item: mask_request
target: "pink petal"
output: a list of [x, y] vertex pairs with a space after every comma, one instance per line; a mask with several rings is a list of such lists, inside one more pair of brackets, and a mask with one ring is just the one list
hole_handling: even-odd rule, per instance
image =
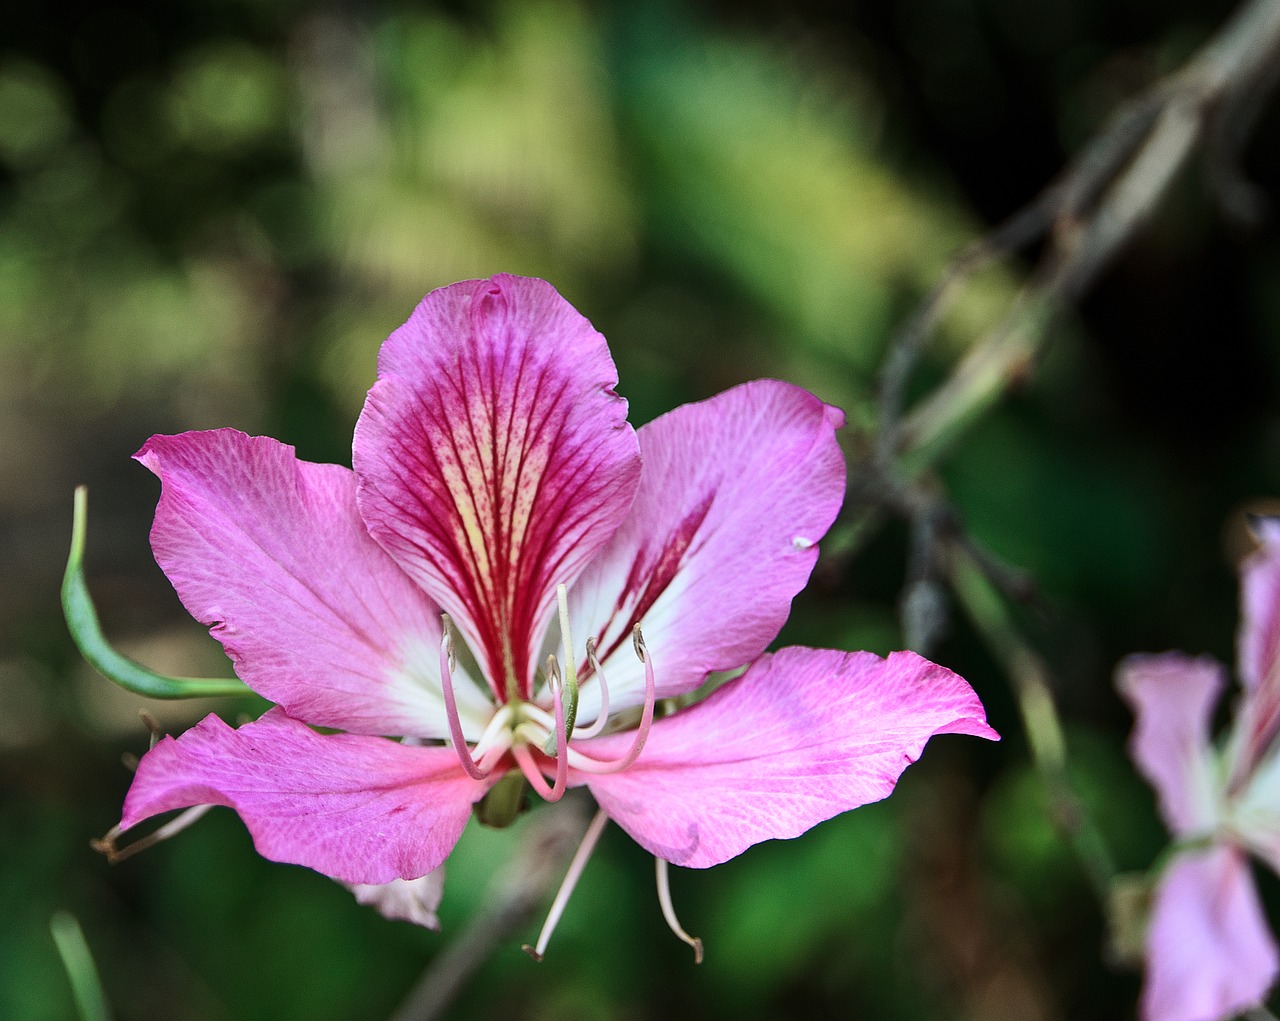
[[[163, 481], [151, 538], [154, 554], [192, 616], [211, 626], [245, 683], [301, 720], [354, 732], [441, 737], [447, 734], [439, 678], [440, 611], [367, 534], [355, 504], [355, 475], [343, 467], [298, 461], [291, 446], [227, 429], [151, 438], [136, 457]], [[457, 684], [467, 735], [477, 738], [493, 708], [470, 681]]]
[[[740, 667], [758, 657], [786, 621], [792, 598], [806, 584], [818, 555], [817, 544], [837, 515], [844, 496], [846, 468], [835, 434], [844, 416], [799, 387], [765, 379], [739, 386], [704, 402], [683, 406], [638, 430], [643, 467], [639, 492], [626, 521], [570, 593], [575, 641], [596, 636], [612, 705], [639, 704], [644, 690], [643, 668], [631, 650], [631, 628], [638, 621], [655, 662], [658, 698], [681, 694], [699, 686], [710, 672]], [[598, 703], [594, 684], [583, 687], [579, 718], [590, 720]]]
[[1147, 974], [1140, 1007], [1144, 1021], [1223, 1021], [1261, 1003], [1277, 974], [1277, 947], [1265, 920], [1246, 858], [1238, 849], [1220, 844], [1207, 852], [1185, 853], [1176, 857], [1158, 884], [1147, 939]]
[[259, 853], [272, 860], [304, 865], [347, 884], [384, 884], [396, 879], [416, 879], [439, 867], [458, 841], [474, 803], [484, 794], [486, 785], [470, 780], [462, 771], [451, 747], [410, 747], [385, 738], [345, 734], [319, 734], [274, 708], [256, 722], [234, 729], [212, 714], [177, 739], [165, 738], [143, 757], [125, 803], [121, 827], [126, 829], [161, 812], [205, 803], [235, 808], [249, 830]]
[[1225, 681], [1223, 668], [1209, 657], [1191, 658], [1177, 652], [1160, 655], [1130, 656], [1117, 670], [1117, 687], [1135, 713], [1135, 727], [1129, 743], [1130, 755], [1156, 791], [1162, 815], [1175, 836], [1212, 829], [1219, 815], [1220, 789], [1209, 741], [1210, 722]]
[[378, 884], [349, 884], [350, 888], [359, 904], [373, 907], [388, 919], [405, 921], [436, 931], [441, 929], [437, 911], [443, 895], [444, 879], [444, 865], [416, 879], [395, 879], [388, 883]]
[[603, 338], [546, 282], [501, 274], [489, 280], [468, 281], [433, 291], [384, 345], [379, 360], [379, 380], [370, 393], [356, 431], [355, 455], [361, 511], [375, 539], [456, 618], [498, 694], [513, 680], [525, 696], [559, 583], [570, 584], [623, 520], [634, 496], [640, 468], [634, 432], [625, 420], [626, 404], [613, 390], [617, 376]]
[[[611, 775], [576, 774], [572, 781], [589, 785], [602, 809], [647, 850], [675, 864], [703, 868], [723, 862], [763, 839], [793, 837], [839, 813], [888, 796], [905, 767], [918, 758], [930, 736], [956, 732], [998, 740], [975, 693], [961, 677], [910, 652], [893, 653], [886, 661], [866, 652], [849, 653], [793, 647], [762, 657], [741, 677], [723, 686], [705, 701], [655, 723], [639, 760], [630, 769]], [[596, 758], [614, 757], [628, 746], [632, 735], [623, 733], [573, 745]]]
[[1247, 688], [1254, 688], [1265, 681], [1280, 658], [1280, 518], [1257, 518], [1252, 522], [1261, 546], [1243, 562], [1241, 569], [1242, 622], [1239, 637], [1239, 665], [1242, 681]]
[[1242, 775], [1254, 767], [1280, 731], [1280, 518], [1256, 518], [1252, 524], [1262, 545], [1244, 561], [1241, 570], [1242, 617], [1238, 641], [1239, 672], [1248, 696], [1241, 707], [1241, 716], [1237, 729], [1242, 741], [1237, 771]]

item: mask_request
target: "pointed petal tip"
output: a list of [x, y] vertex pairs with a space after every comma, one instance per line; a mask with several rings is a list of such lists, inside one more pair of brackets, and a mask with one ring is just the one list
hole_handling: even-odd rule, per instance
[[[608, 815], [653, 855], [684, 867], [703, 868], [723, 862], [762, 840], [794, 837], [839, 813], [888, 797], [905, 768], [918, 759], [932, 736], [951, 732], [996, 740], [975, 691], [959, 676], [910, 652], [883, 658], [870, 653], [788, 647], [760, 658], [741, 676], [725, 684], [705, 700], [654, 723], [644, 754], [623, 773], [581, 776]], [[584, 741], [584, 750], [604, 758], [615, 753], [624, 734]]]
[[143, 757], [125, 800], [121, 830], [164, 812], [196, 805], [222, 805], [234, 809], [247, 827], [259, 854], [270, 860], [306, 866], [343, 883], [381, 885], [400, 879], [423, 876], [440, 866], [453, 848], [485, 787], [464, 776], [450, 748], [408, 746], [385, 738], [346, 734], [320, 734], [275, 708], [257, 720], [234, 729], [213, 713], [178, 738], [166, 737]]

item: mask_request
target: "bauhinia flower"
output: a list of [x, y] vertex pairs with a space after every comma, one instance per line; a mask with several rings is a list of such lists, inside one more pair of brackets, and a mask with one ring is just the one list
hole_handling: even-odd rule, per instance
[[1145, 947], [1146, 975], [1141, 1008], [1144, 1021], [1220, 1021], [1260, 1005], [1275, 980], [1280, 962], [1250, 871], [1248, 853], [1280, 872], [1280, 601], [1280, 519], [1258, 519], [1254, 525], [1261, 544], [1242, 566], [1242, 619], [1238, 641], [1238, 670], [1243, 692], [1231, 725], [1218, 747], [1210, 743], [1211, 720], [1226, 682], [1226, 669], [1209, 657], [1193, 658], [1177, 652], [1128, 658], [1118, 671], [1118, 686], [1136, 714], [1130, 754], [1156, 790], [1160, 812], [1176, 840], [1156, 882]]
[[[384, 904], [412, 891], [369, 889], [425, 877], [442, 866], [475, 807], [483, 821], [508, 822], [530, 788], [548, 802], [585, 785], [601, 807], [551, 914], [554, 922], [607, 816], [655, 856], [663, 911], [679, 936], [666, 888], [666, 864], [712, 867], [764, 839], [792, 837], [845, 810], [883, 798], [933, 734], [960, 733], [995, 739], [975, 692], [956, 674], [914, 655], [787, 648], [767, 654], [842, 502], [846, 468], [834, 435], [844, 416], [802, 389], [777, 381], [751, 382], [632, 430], [604, 338], [544, 281], [502, 275], [431, 292], [386, 343], [354, 438], [353, 469], [300, 461], [286, 444], [229, 430], [152, 437], [137, 456], [163, 483], [151, 539], [155, 555], [191, 615], [212, 626], [243, 681], [277, 706], [239, 729], [213, 716], [144, 755], [124, 806], [122, 828], [187, 805], [226, 805], [240, 814], [262, 856], [311, 867]], [[658, 703], [692, 692], [718, 672], [744, 670], [704, 700], [665, 717]]]

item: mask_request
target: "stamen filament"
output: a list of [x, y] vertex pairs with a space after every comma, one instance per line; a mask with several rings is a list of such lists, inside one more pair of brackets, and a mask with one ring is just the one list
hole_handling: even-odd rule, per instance
[[659, 901], [664, 918], [672, 932], [680, 939], [693, 948], [695, 955], [695, 964], [701, 964], [704, 956], [702, 939], [689, 935], [680, 924], [675, 914], [670, 893], [668, 870], [668, 861], [655, 856], [657, 886]]
[[535, 723], [541, 726], [550, 734], [554, 729], [555, 724], [553, 715], [534, 703], [523, 702], [520, 708], [521, 714], [527, 721]]
[[633, 644], [637, 655], [645, 667], [646, 685], [644, 705], [640, 722], [637, 728], [629, 751], [619, 759], [601, 761], [574, 749], [569, 749], [573, 766], [586, 772], [605, 774], [617, 772], [627, 769], [637, 760], [645, 745], [653, 721], [656, 699], [656, 685], [654, 671], [638, 623], [633, 630]]
[[121, 834], [119, 827], [114, 827], [102, 838], [91, 841], [91, 847], [105, 855], [110, 863], [115, 864], [172, 837], [197, 821], [214, 806], [207, 804], [190, 807], [153, 832], [122, 848], [117, 847], [115, 841]]
[[522, 949], [537, 961], [541, 961], [551, 937], [603, 830], [608, 821], [606, 814], [600, 809], [591, 821], [573, 858], [549, 911], [535, 946], [524, 944]]
[[484, 780], [491, 771], [479, 768], [467, 746], [457, 706], [452, 677], [456, 664], [453, 646], [452, 625], [449, 615], [445, 612], [442, 616], [442, 638], [440, 650], [440, 666], [442, 689], [452, 745], [463, 769], [473, 780]]
[[548, 783], [543, 775], [541, 767], [537, 764], [527, 744], [517, 741], [512, 744], [510, 751], [522, 771], [537, 794], [545, 800], [552, 803], [564, 794], [555, 795], [554, 788]]
[[597, 657], [596, 642], [594, 638], [588, 638], [586, 644], [586, 651], [587, 659], [598, 685], [600, 702], [599, 710], [595, 719], [589, 726], [575, 728], [574, 736], [584, 739], [589, 739], [599, 735], [603, 730], [607, 722], [609, 711], [609, 700], [607, 683], [601, 666]]
[[472, 748], [472, 757], [478, 762], [488, 755], [497, 744], [501, 744], [503, 739], [507, 738], [507, 746], [509, 746], [509, 725], [513, 714], [512, 707], [508, 704], [503, 704], [495, 713], [487, 725], [480, 738]]
[[538, 732], [536, 723], [523, 722], [517, 726], [511, 752], [537, 793], [550, 803], [561, 799], [567, 789], [569, 761], [563, 686], [558, 666], [553, 656], [548, 658], [547, 675], [554, 702], [555, 742], [555, 779], [552, 785], [548, 786], [541, 767], [535, 761], [526, 742], [532, 737], [536, 739], [545, 736]]

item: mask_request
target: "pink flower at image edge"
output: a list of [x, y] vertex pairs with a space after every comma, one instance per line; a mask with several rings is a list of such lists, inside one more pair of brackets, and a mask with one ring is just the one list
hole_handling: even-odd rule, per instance
[[[608, 816], [656, 857], [682, 866], [710, 867], [765, 839], [796, 836], [826, 818], [886, 796], [932, 735], [954, 733], [997, 739], [972, 688], [956, 674], [905, 651], [889, 656], [792, 647], [766, 654], [817, 560], [818, 545], [844, 500], [845, 464], [834, 435], [844, 416], [798, 387], [772, 380], [750, 382], [632, 429], [604, 339], [547, 282], [504, 275], [434, 290], [386, 342], [354, 439], [353, 469], [298, 460], [286, 444], [229, 430], [152, 437], [137, 456], [163, 483], [151, 539], [155, 555], [190, 614], [212, 627], [243, 681], [277, 707], [236, 729], [212, 715], [176, 739], [165, 738], [143, 758], [124, 805], [122, 828], [169, 810], [202, 804], [228, 805], [240, 814], [260, 853], [365, 888], [423, 877], [442, 865], [477, 801], [513, 770], [548, 801], [585, 785]], [[655, 703], [698, 689], [712, 673], [747, 669], [699, 703], [655, 720]], [[457, 656], [446, 613], [472, 658]], [[576, 720], [567, 720], [576, 679]]]
[[1157, 792], [1160, 812], [1178, 844], [1156, 883], [1146, 942], [1146, 973], [1141, 1010], [1144, 1021], [1222, 1021], [1262, 1004], [1280, 969], [1280, 958], [1253, 880], [1248, 853], [1280, 872], [1280, 756], [1276, 744], [1280, 725], [1280, 520], [1260, 519], [1254, 524], [1262, 545], [1241, 567], [1242, 616], [1237, 649], [1243, 693], [1221, 750], [1211, 742], [1212, 717], [1226, 683], [1226, 669], [1210, 658], [1173, 653], [1130, 657], [1118, 671], [1118, 687], [1135, 712], [1136, 723], [1129, 752]]

